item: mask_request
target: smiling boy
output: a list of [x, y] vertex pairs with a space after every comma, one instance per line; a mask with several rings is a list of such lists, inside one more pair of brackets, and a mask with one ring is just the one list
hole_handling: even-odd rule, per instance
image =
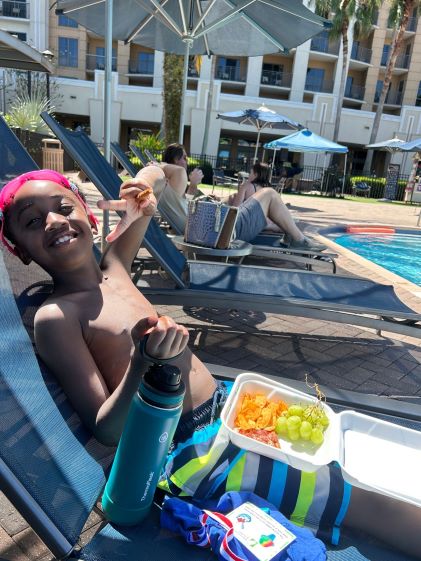
[[[110, 445], [118, 442], [132, 397], [138, 387], [141, 376], [150, 364], [139, 352], [139, 343], [147, 331], [146, 353], [151, 357], [169, 359], [181, 369], [187, 392], [183, 412], [176, 435], [177, 442], [166, 466], [164, 478], [167, 488], [177, 493], [184, 492], [200, 498], [219, 495], [228, 490], [249, 490], [272, 500], [275, 487], [280, 511], [287, 506], [289, 515], [299, 512], [303, 494], [309, 499], [308, 475], [253, 453], [245, 453], [231, 444], [217, 446], [220, 422], [217, 418], [227, 393], [224, 384], [218, 386], [206, 367], [187, 347], [188, 331], [166, 316], [158, 317], [154, 309], [133, 284], [130, 275], [131, 265], [158, 203], [153, 193], [139, 203], [137, 196], [148, 187], [157, 192], [163, 189], [166, 180], [163, 171], [158, 166], [149, 166], [140, 171], [137, 177], [122, 184], [119, 201], [99, 201], [99, 208], [122, 211], [124, 216], [108, 238], [109, 244], [99, 265], [93, 254], [93, 230], [96, 226], [95, 219], [76, 188], [63, 176], [48, 169], [23, 174], [5, 186], [0, 193], [0, 240], [27, 265], [33, 259], [50, 274], [53, 280], [53, 292], [39, 309], [35, 318], [35, 339], [40, 356], [55, 375], [84, 423], [100, 441]], [[418, 557], [421, 550], [421, 509], [377, 494], [354, 488], [344, 482], [339, 468], [333, 464], [320, 468], [312, 478], [312, 494], [305, 517], [297, 522], [311, 526], [317, 535], [336, 540], [341, 523], [367, 531]]]

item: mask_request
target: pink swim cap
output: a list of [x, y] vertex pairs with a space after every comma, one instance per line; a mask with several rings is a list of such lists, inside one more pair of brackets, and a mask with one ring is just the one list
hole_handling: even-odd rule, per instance
[[4, 235], [4, 214], [7, 209], [12, 203], [17, 192], [27, 181], [38, 180], [45, 180], [53, 182], [73, 192], [79, 200], [85, 209], [91, 226], [97, 228], [98, 221], [92, 211], [83, 199], [76, 184], [72, 183], [64, 175], [52, 170], [36, 170], [22, 174], [9, 182], [3, 187], [0, 193], [0, 240], [12, 254], [17, 255], [15, 248], [8, 242]]

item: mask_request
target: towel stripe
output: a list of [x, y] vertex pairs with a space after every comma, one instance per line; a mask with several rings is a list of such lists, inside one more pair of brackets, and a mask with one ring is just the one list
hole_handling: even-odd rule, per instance
[[342, 523], [348, 509], [351, 497], [352, 490], [352, 486], [348, 482], [344, 481], [344, 492], [341, 507], [335, 521], [333, 530], [332, 535], [332, 542], [334, 545], [338, 545], [340, 537], [340, 526]]
[[303, 526], [309, 509], [313, 500], [316, 485], [317, 473], [315, 472], [302, 472], [301, 475], [300, 487], [295, 508], [290, 517], [291, 521], [299, 526]]
[[263, 498], [268, 498], [273, 472], [273, 466], [275, 462], [271, 459], [264, 456], [260, 456], [259, 470], [255, 488], [254, 493], [259, 496]]
[[274, 462], [272, 474], [272, 478], [268, 495], [268, 501], [279, 508], [283, 498], [285, 487], [287, 473], [288, 469], [287, 465], [280, 462]]

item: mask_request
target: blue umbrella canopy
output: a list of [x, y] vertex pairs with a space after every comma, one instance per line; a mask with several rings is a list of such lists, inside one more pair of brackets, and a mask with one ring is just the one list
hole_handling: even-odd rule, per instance
[[400, 145], [399, 149], [404, 151], [408, 151], [415, 152], [421, 151], [421, 138], [418, 138], [411, 141], [407, 142], [406, 142]]
[[302, 125], [283, 115], [279, 114], [263, 105], [257, 109], [247, 109], [236, 111], [222, 113], [218, 114], [217, 118], [241, 124], [247, 124], [256, 127], [258, 133], [254, 158], [256, 160], [259, 143], [260, 134], [263, 129], [275, 129], [294, 130], [302, 128]]
[[319, 152], [342, 153], [348, 153], [348, 148], [320, 136], [307, 129], [303, 129], [281, 138], [273, 141], [264, 145], [265, 148], [274, 150], [285, 149], [295, 152]]

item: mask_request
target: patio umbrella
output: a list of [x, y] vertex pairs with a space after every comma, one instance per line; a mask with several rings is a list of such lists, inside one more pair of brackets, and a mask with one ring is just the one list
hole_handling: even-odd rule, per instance
[[278, 139], [264, 145], [265, 148], [274, 150], [283, 149], [294, 152], [302, 152], [325, 153], [325, 160], [323, 168], [323, 173], [321, 183], [322, 187], [325, 171], [326, 157], [327, 153], [341, 153], [345, 154], [344, 171], [342, 183], [342, 195], [344, 190], [346, 164], [348, 148], [318, 135], [307, 129], [302, 129], [304, 130], [297, 131], [287, 136]]
[[405, 144], [405, 141], [398, 138], [399, 137], [394, 137], [394, 138], [376, 143], [364, 146], [368, 149], [375, 149], [384, 150], [389, 152], [393, 152], [398, 151], [402, 149], [402, 145]]
[[238, 111], [222, 113], [218, 114], [217, 118], [241, 124], [248, 124], [256, 127], [257, 131], [257, 135], [256, 146], [254, 156], [254, 162], [256, 161], [261, 132], [264, 129], [283, 129], [289, 131], [302, 128], [303, 126], [283, 115], [279, 114], [263, 105], [257, 109], [246, 109]]
[[[103, 37], [105, 16], [107, 11], [109, 31], [106, 35], [106, 44], [111, 45], [111, 39], [137, 43], [157, 50], [185, 55], [184, 70], [183, 97], [187, 84], [188, 58], [190, 54], [197, 54], [233, 56], [255, 56], [286, 51], [297, 46], [331, 26], [330, 22], [308, 10], [300, 0], [211, 0], [205, 1], [177, 0], [57, 0], [56, 13], [64, 13], [91, 31]], [[184, 102], [183, 98], [180, 123], [180, 142], [184, 123]], [[106, 81], [111, 82], [111, 61], [106, 66]], [[111, 59], [111, 46], [105, 51]], [[111, 17], [114, 24], [109, 24]]]

